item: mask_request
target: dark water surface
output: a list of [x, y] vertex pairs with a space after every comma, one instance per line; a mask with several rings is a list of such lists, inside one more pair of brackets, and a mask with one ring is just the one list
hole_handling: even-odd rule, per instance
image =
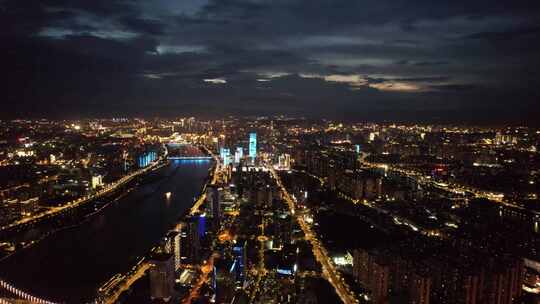
[[[96, 295], [97, 288], [115, 274], [126, 272], [160, 240], [176, 221], [183, 214], [192, 206], [194, 197], [199, 194], [212, 162], [205, 160], [183, 161], [177, 160], [157, 172], [162, 177], [143, 184], [79, 226], [58, 232], [40, 243], [12, 256], [0, 264], [0, 275], [19, 288], [45, 299], [69, 303], [83, 303], [92, 300]], [[171, 192], [171, 198], [167, 201], [165, 192]]]

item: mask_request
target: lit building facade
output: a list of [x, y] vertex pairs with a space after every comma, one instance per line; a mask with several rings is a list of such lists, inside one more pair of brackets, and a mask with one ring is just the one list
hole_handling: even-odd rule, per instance
[[235, 153], [234, 162], [235, 164], [239, 164], [243, 156], [243, 148], [241, 147], [237, 147]]
[[220, 215], [220, 208], [219, 191], [217, 186], [213, 185], [209, 185], [206, 190], [206, 194], [207, 210], [209, 211], [210, 215], [213, 219], [213, 221], [219, 226], [221, 213]]
[[165, 251], [170, 254], [174, 255], [174, 265], [175, 271], [178, 271], [181, 265], [181, 251], [180, 253], [181, 247], [181, 236], [179, 232], [173, 230], [168, 233], [166, 238], [165, 241]]
[[246, 254], [247, 242], [244, 240], [239, 240], [233, 247], [233, 251], [235, 271], [235, 275], [237, 284], [243, 284], [246, 276], [246, 271], [247, 258]]
[[154, 161], [157, 159], [157, 153], [153, 151], [148, 152], [144, 153], [138, 157], [137, 161], [139, 168], [143, 168], [148, 166]]
[[181, 258], [183, 263], [194, 264], [198, 263], [199, 259], [200, 245], [200, 238], [198, 226], [198, 217], [187, 217], [181, 224]]
[[174, 294], [174, 256], [171, 254], [158, 254], [149, 261], [150, 265], [150, 272], [149, 276], [150, 280], [150, 296], [152, 300], [160, 299], [166, 302], [170, 301]]
[[249, 134], [249, 157], [253, 160], [255, 160], [257, 155], [257, 136], [255, 132], [253, 132]]

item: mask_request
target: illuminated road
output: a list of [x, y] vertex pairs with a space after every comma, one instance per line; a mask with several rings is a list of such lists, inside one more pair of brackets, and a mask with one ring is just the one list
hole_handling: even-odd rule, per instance
[[[192, 288], [188, 297], [187, 297], [181, 302], [187, 304], [191, 303], [191, 301], [199, 296], [199, 292], [202, 285], [208, 281], [208, 276], [211, 271], [212, 273], [214, 260], [218, 256], [215, 252], [207, 262], [207, 263], [201, 266], [201, 273], [198, 282]], [[214, 166], [214, 170], [212, 174], [212, 180], [208, 184], [213, 185], [217, 184], [219, 180], [220, 169], [219, 158], [210, 151], [210, 150], [203, 147], [207, 152], [207, 153], [211, 154], [215, 162]], [[190, 215], [196, 214], [204, 203], [206, 198], [206, 190], [207, 184], [203, 187], [202, 193], [194, 204], [190, 210]]]
[[[111, 304], [115, 303], [118, 298], [122, 293], [130, 288], [132, 284], [136, 282], [139, 278], [143, 276], [145, 272], [149, 267], [149, 263], [143, 262], [138, 269], [137, 272], [127, 278], [121, 278], [125, 280], [122, 284], [120, 288], [114, 290], [114, 293], [106, 298], [108, 299], [102, 303]], [[208, 275], [212, 270], [215, 253], [206, 264], [201, 267], [201, 273], [199, 281], [192, 289], [188, 298], [185, 299], [184, 303], [191, 303], [191, 300], [197, 297], [200, 288], [208, 280]], [[204, 202], [206, 197], [205, 186], [202, 193], [189, 211], [191, 215], [197, 213]], [[212, 153], [212, 156], [216, 162], [216, 163], [210, 184], [214, 184], [218, 181], [219, 171], [218, 159]]]
[[[207, 185], [206, 184], [203, 188], [202, 193], [194, 204], [190, 210], [190, 215], [193, 215], [198, 212], [205, 201], [206, 197], [206, 189]], [[214, 167], [214, 171], [212, 175], [212, 179], [209, 184], [214, 185], [218, 182], [219, 178], [220, 167], [219, 164], [219, 159], [212, 153], [208, 150], [211, 154], [214, 159], [215, 162]]]
[[0, 232], [9, 229], [19, 226], [55, 216], [74, 208], [76, 208], [111, 192], [122, 186], [133, 179], [134, 177], [159, 168], [166, 164], [156, 161], [147, 167], [136, 171], [130, 174], [125, 176], [113, 183], [105, 186], [104, 188], [91, 195], [82, 197], [58, 207], [54, 207], [45, 212], [40, 213], [30, 217], [26, 217], [20, 220], [6, 226], [0, 227]]
[[[149, 269], [149, 263], [143, 262], [139, 267], [135, 273], [127, 278], [123, 277], [123, 281], [119, 288], [115, 289], [114, 291], [103, 303], [109, 304], [115, 303], [118, 298], [122, 293], [130, 288], [132, 284], [136, 282], [139, 278], [143, 276], [146, 270]], [[199, 281], [192, 289], [188, 298], [183, 303], [191, 303], [192, 299], [196, 298], [201, 287], [208, 279], [208, 274], [212, 271], [213, 265], [214, 256], [213, 254], [209, 261], [201, 267], [201, 275]], [[202, 191], [203, 192], [190, 210], [190, 214], [192, 215], [199, 211], [200, 208], [204, 202], [206, 197], [205, 188], [206, 190], [206, 184]], [[214, 184], [218, 181], [219, 171], [218, 159], [212, 153], [212, 156], [216, 162], [216, 163], [210, 184]]]
[[267, 270], [266, 270], [264, 261], [265, 261], [264, 257], [265, 243], [268, 240], [264, 233], [265, 229], [264, 217], [260, 226], [261, 228], [261, 234], [256, 238], [259, 242], [259, 252], [258, 250], [259, 258], [259, 262], [257, 268], [257, 276], [250, 298], [250, 303], [254, 303], [255, 298], [260, 288], [260, 284], [263, 277], [267, 274]]
[[[146, 180], [129, 193], [107, 208], [98, 216], [89, 217], [85, 222], [70, 229], [65, 229], [14, 255], [0, 263], [0, 276], [34, 294], [61, 302], [72, 303], [86, 303], [95, 300], [97, 289], [118, 273], [126, 278], [119, 277], [114, 283], [118, 286], [137, 270], [132, 268], [142, 256], [147, 256], [150, 251], [177, 222], [180, 217], [188, 212], [193, 204], [193, 197], [198, 196], [205, 182], [211, 179], [212, 165], [209, 161], [171, 161], [166, 167], [158, 170], [151, 180]], [[82, 273], [83, 280], [72, 280]], [[167, 192], [171, 192], [171, 198], [165, 197]], [[131, 187], [134, 180], [126, 186]], [[123, 189], [118, 192], [126, 193]]]
[[192, 300], [197, 298], [199, 296], [200, 288], [208, 281], [208, 277], [211, 272], [213, 271], [214, 263], [214, 259], [218, 257], [219, 256], [217, 253], [213, 253], [209, 260], [203, 265], [201, 267], [201, 274], [198, 281], [197, 282], [192, 288], [189, 295], [185, 298], [182, 301], [183, 304], [190, 304]]
[[[457, 184], [440, 183], [432, 179], [428, 176], [427, 177], [420, 173], [412, 170], [409, 170], [383, 163], [364, 163], [364, 165], [368, 167], [392, 171], [414, 179], [420, 184], [429, 186], [452, 193], [463, 195], [467, 193], [473, 194], [477, 198], [483, 198], [502, 205], [513, 208], [524, 209], [524, 208], [512, 202], [504, 201], [504, 194], [491, 192], [468, 186]], [[538, 214], [537, 212], [531, 211], [532, 212]]]
[[[355, 199], [336, 189], [336, 193], [340, 198], [348, 201], [353, 204], [360, 204], [364, 206], [375, 210], [378, 212], [389, 215], [389, 211], [378, 207], [371, 202], [367, 200], [363, 200]], [[356, 216], [373, 226], [382, 231], [389, 232], [387, 228], [380, 225], [368, 217], [360, 215]], [[326, 184], [325, 180], [320, 177], [303, 170], [300, 170], [296, 172], [300, 172], [318, 180], [322, 188]], [[392, 214], [395, 223], [399, 225], [409, 222], [408, 220], [396, 214]], [[414, 231], [426, 234], [426, 235], [431, 236], [430, 233], [419, 229], [416, 227], [410, 226]]]
[[150, 266], [146, 261], [141, 261], [141, 263], [136, 266], [137, 270], [132, 275], [119, 277], [123, 280], [119, 285], [117, 284], [114, 285], [115, 288], [111, 291], [107, 290], [99, 290], [102, 294], [106, 295], [106, 299], [99, 303], [110, 304], [115, 303], [123, 292], [129, 290], [134, 283], [143, 276]]
[[[358, 303], [358, 301], [348, 286], [335, 268], [325, 248], [321, 244], [314, 233], [312, 232], [311, 228], [305, 221], [302, 216], [295, 216], [299, 224], [305, 235], [305, 238], [311, 243], [314, 255], [319, 263], [321, 264], [323, 276], [327, 279], [334, 288], [337, 294], [345, 304], [351, 304]], [[295, 215], [295, 203], [288, 192], [282, 184], [279, 177], [271, 166], [267, 166], [269, 169], [278, 186], [279, 186], [290, 209], [292, 214]]]

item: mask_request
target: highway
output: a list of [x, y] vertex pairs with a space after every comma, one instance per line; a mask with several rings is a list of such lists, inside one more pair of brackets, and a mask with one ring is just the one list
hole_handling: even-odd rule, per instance
[[337, 294], [345, 304], [350, 304], [359, 303], [359, 302], [351, 291], [349, 287], [336, 269], [325, 248], [321, 244], [316, 235], [305, 221], [302, 216], [295, 216], [295, 203], [286, 189], [281, 182], [279, 177], [271, 165], [267, 166], [277, 184], [280, 188], [292, 214], [298, 222], [305, 235], [306, 240], [310, 242], [312, 246], [314, 256], [321, 265], [322, 269], [323, 277], [327, 279], [334, 288]]

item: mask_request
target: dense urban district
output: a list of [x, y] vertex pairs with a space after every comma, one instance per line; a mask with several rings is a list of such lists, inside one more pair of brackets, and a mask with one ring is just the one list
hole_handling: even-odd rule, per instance
[[[385, 123], [355, 123], [274, 116], [202, 120], [194, 117], [171, 119], [93, 119], [73, 121], [22, 120], [0, 121], [0, 303], [288, 303], [309, 304], [344, 303], [485, 304], [540, 303], [540, 130], [526, 127], [487, 127]], [[58, 250], [50, 258], [34, 261], [39, 252]], [[98, 249], [96, 254], [83, 254], [103, 243], [120, 245]], [[117, 235], [104, 231], [121, 230]], [[66, 275], [77, 271], [77, 278]]]

